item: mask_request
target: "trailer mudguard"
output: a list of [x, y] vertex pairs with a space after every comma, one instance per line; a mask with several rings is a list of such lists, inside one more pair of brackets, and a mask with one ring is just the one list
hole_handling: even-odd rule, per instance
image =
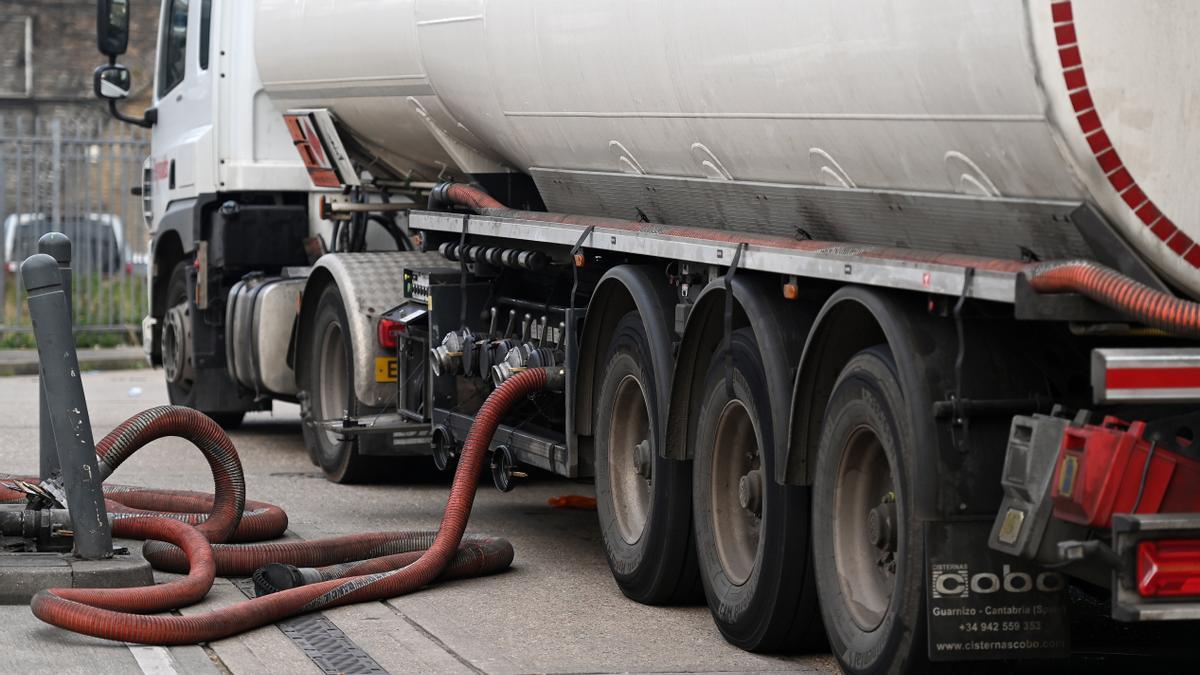
[[[734, 275], [731, 285], [735, 302], [733, 328], [749, 325], [758, 343], [766, 369], [773, 419], [782, 421], [790, 418], [791, 378], [803, 344], [815, 317], [815, 307], [805, 302], [789, 304], [783, 299], [781, 290], [766, 276], [743, 273]], [[673, 375], [664, 454], [667, 458], [692, 459], [689, 436], [694, 405], [693, 393], [701, 391], [708, 364], [721, 355], [716, 353], [724, 336], [725, 277], [721, 276], [704, 287], [689, 315]], [[787, 433], [776, 433], [776, 462], [787, 453]]]
[[596, 372], [604, 355], [599, 352], [610, 340], [612, 331], [621, 316], [635, 308], [642, 318], [651, 350], [659, 404], [660, 428], [665, 428], [675, 338], [672, 327], [674, 295], [665, 278], [656, 278], [655, 273], [661, 275], [661, 268], [635, 265], [620, 265], [609, 270], [601, 277], [590, 299], [584, 322], [575, 386], [575, 431], [577, 436], [591, 436]]
[[323, 285], [330, 283], [336, 284], [343, 300], [349, 322], [355, 377], [355, 395], [362, 404], [373, 407], [383, 407], [394, 399], [394, 383], [376, 383], [374, 375], [375, 358], [389, 356], [378, 344], [376, 324], [381, 315], [401, 302], [404, 296], [403, 269], [432, 266], [444, 262], [444, 258], [435, 253], [407, 252], [361, 252], [327, 254], [318, 259], [306, 284], [302, 297], [300, 330], [306, 330], [305, 317], [311, 316]]
[[[956, 426], [951, 419], [934, 419], [933, 403], [951, 399], [958, 390], [965, 399], [1035, 400], [1051, 393], [1036, 375], [1043, 370], [1030, 354], [1054, 342], [1051, 336], [1020, 329], [1011, 321], [964, 316], [963, 345], [958, 339], [952, 309], [949, 316], [935, 314], [923, 296], [849, 285], [832, 294], [821, 310], [806, 344], [794, 382], [788, 452], [780, 455], [776, 475], [795, 485], [810, 485], [826, 404], [842, 367], [856, 352], [886, 342], [894, 357], [922, 470], [916, 473], [916, 515], [924, 520], [996, 513], [1002, 493], [999, 480], [1011, 415], [981, 416], [967, 420], [967, 427]], [[960, 384], [954, 364], [962, 348], [964, 357]], [[1017, 346], [1025, 340], [1029, 347]]]

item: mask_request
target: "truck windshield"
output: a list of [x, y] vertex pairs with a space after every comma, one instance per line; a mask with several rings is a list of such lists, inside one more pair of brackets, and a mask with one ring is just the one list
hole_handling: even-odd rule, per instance
[[158, 94], [160, 98], [169, 92], [184, 79], [186, 71], [186, 48], [189, 0], [171, 0], [169, 9], [163, 16]]

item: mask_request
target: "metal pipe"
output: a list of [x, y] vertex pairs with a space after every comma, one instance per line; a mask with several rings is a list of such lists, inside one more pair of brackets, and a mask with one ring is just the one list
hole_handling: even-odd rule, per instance
[[100, 559], [112, 556], [112, 540], [102, 490], [102, 484], [73, 335], [71, 318], [56, 260], [48, 254], [36, 254], [21, 264], [21, 275], [28, 297], [28, 305], [38, 349], [42, 383], [62, 471], [63, 486], [73, 526], [75, 556], [87, 559]]
[[496, 303], [500, 305], [506, 305], [526, 310], [552, 313], [558, 315], [563, 315], [568, 311], [566, 307], [520, 299], [506, 296], [500, 296], [496, 298]]
[[512, 335], [515, 328], [515, 324], [517, 315], [517, 311], [514, 309], [510, 309], [508, 320], [504, 333], [502, 337], [508, 337]]
[[[45, 391], [43, 387], [39, 387], [39, 477], [44, 480], [59, 472], [60, 468], [57, 447], [54, 441], [54, 435], [47, 406]], [[38, 253], [48, 254], [56, 260], [66, 301], [67, 307], [72, 309], [71, 282], [71, 270], [72, 250], [70, 238], [59, 232], [51, 232], [42, 236], [38, 242]], [[69, 311], [68, 318], [72, 318]]]
[[413, 209], [414, 205], [410, 203], [391, 203], [369, 202], [358, 203], [352, 202], [337, 202], [326, 200], [323, 196], [319, 202], [319, 208], [322, 218], [328, 219], [335, 214], [370, 213], [399, 212]]

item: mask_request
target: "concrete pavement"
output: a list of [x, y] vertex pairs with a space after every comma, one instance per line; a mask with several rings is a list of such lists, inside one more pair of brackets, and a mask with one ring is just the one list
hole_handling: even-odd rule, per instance
[[[723, 643], [704, 607], [661, 608], [641, 606], [624, 598], [611, 579], [604, 559], [595, 513], [555, 509], [545, 504], [548, 497], [567, 494], [594, 495], [591, 484], [542, 476], [528, 479], [510, 494], [501, 494], [487, 486], [481, 488], [469, 530], [502, 535], [512, 540], [517, 554], [512, 571], [492, 577], [454, 582], [396, 599], [328, 610], [325, 615], [387, 672], [504, 673], [553, 672], [742, 672], [757, 671], [838, 672], [831, 656], [771, 657], [746, 653]], [[367, 486], [339, 486], [328, 483], [308, 459], [300, 437], [296, 407], [278, 404], [275, 412], [250, 414], [243, 428], [231, 433], [246, 469], [249, 497], [279, 504], [289, 512], [292, 532], [306, 539], [365, 531], [436, 528], [447, 491], [445, 477]], [[313, 661], [274, 625], [200, 647], [142, 648], [79, 636], [40, 623], [25, 606], [0, 606], [0, 652], [5, 672], [34, 672], [49, 668], [59, 673], [321, 673]], [[160, 372], [145, 370], [84, 374], [93, 425], [98, 438], [136, 411], [167, 402]], [[0, 472], [37, 472], [37, 378], [20, 376], [0, 379]], [[200, 455], [179, 439], [163, 439], [143, 449], [116, 473], [113, 482], [160, 487], [211, 490], [211, 477]], [[229, 580], [219, 580], [204, 603], [181, 611], [191, 615], [245, 599]]]

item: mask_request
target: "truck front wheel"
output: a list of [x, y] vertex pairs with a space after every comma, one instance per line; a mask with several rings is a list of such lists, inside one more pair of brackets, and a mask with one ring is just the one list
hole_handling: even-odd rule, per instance
[[927, 672], [922, 607], [923, 567], [918, 525], [912, 505], [914, 454], [905, 405], [892, 354], [880, 345], [856, 354], [842, 370], [826, 408], [814, 477], [813, 511], [814, 555], [821, 609], [832, 649], [846, 673], [857, 674]]
[[687, 462], [660, 457], [662, 437], [651, 352], [640, 315], [632, 310], [619, 319], [604, 362], [602, 379], [596, 401], [596, 487], [599, 517], [608, 564], [623, 594], [636, 601], [649, 604], [682, 602], [698, 596], [698, 582], [691, 525], [690, 500], [690, 468]]
[[192, 315], [195, 310], [188, 293], [187, 272], [192, 260], [185, 258], [173, 267], [166, 288], [166, 309], [161, 332], [161, 352], [169, 399], [172, 404], [199, 409], [224, 428], [234, 428], [240, 425], [245, 415], [244, 411], [214, 411], [202, 410], [196, 403], [195, 391], [199, 374], [195, 367], [192, 342]]
[[[776, 483], [773, 445], [786, 420], [773, 421], [763, 360], [751, 329], [739, 329], [715, 352], [705, 382], [694, 434], [693, 510], [700, 571], [710, 611], [719, 630], [729, 643], [753, 651], [795, 651], [815, 646], [821, 639], [811, 561], [809, 489]], [[725, 347], [733, 349], [732, 381], [727, 382]]]

